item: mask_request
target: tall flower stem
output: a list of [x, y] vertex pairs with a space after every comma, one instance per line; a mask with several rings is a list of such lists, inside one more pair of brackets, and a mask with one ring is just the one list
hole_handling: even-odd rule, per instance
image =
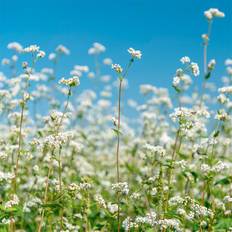
[[205, 78], [207, 74], [207, 70], [208, 54], [208, 45], [211, 32], [212, 25], [212, 21], [210, 20], [208, 23], [208, 29], [204, 43], [203, 50], [203, 63], [204, 77], [202, 87], [202, 92], [200, 102], [200, 106], [202, 106], [203, 100], [204, 95], [206, 86], [206, 80]]
[[[116, 161], [117, 177], [117, 181], [119, 184], [120, 180], [119, 165], [119, 159], [120, 141], [120, 128], [121, 110], [121, 102], [122, 84], [123, 80], [121, 77], [119, 80], [119, 86], [118, 103], [118, 116], [117, 131], [118, 131], [117, 135], [117, 139], [116, 156]], [[119, 193], [117, 193], [117, 202], [118, 206], [117, 215], [118, 228], [118, 232], [120, 231], [120, 199]]]
[[[119, 76], [119, 82], [118, 95], [118, 99], [117, 118], [117, 136], [116, 155], [116, 180], [118, 184], [120, 181], [120, 156], [119, 158], [120, 150], [120, 134], [121, 116], [121, 103], [122, 87], [123, 81], [126, 76], [127, 76], [129, 69], [135, 59], [131, 58], [127, 66], [123, 75]], [[117, 203], [118, 207], [117, 214], [118, 232], [120, 231], [120, 226], [121, 228], [120, 221], [120, 195], [118, 191], [117, 196]]]
[[[55, 131], [55, 136], [58, 135], [59, 132], [63, 122], [65, 114], [67, 111], [70, 99], [71, 93], [71, 87], [69, 87], [68, 94], [65, 106], [59, 123]], [[46, 204], [47, 203], [49, 184], [49, 179], [51, 175], [52, 169], [52, 156], [49, 163], [48, 175], [47, 173], [47, 175], [45, 185], [44, 202], [42, 203]], [[62, 169], [61, 158], [61, 146], [59, 149], [59, 178], [60, 192], [61, 190], [62, 183], [61, 176]], [[45, 211], [43, 208], [41, 215], [41, 219], [38, 228], [37, 232], [41, 232]], [[60, 224], [62, 228], [63, 222], [63, 213], [64, 212], [60, 213]], [[51, 153], [53, 157], [55, 154], [55, 148], [54, 146]]]
[[15, 195], [17, 191], [17, 178], [19, 166], [19, 159], [21, 151], [22, 139], [22, 134], [23, 120], [24, 116], [25, 102], [23, 102], [21, 108], [20, 120], [19, 129], [18, 147], [17, 151], [16, 162], [16, 163], [14, 175], [13, 186], [13, 191]]
[[[170, 166], [168, 170], [167, 176], [168, 180], [168, 190], [166, 202], [165, 207], [165, 211], [167, 211], [168, 206], [168, 202], [170, 193], [171, 185], [172, 174], [173, 170], [171, 169], [175, 168], [173, 166], [175, 160], [176, 154], [180, 149], [181, 143], [180, 132], [180, 128], [179, 128], [176, 133], [175, 141], [174, 145], [171, 159]], [[178, 142], [179, 140], [179, 144], [178, 146]]]

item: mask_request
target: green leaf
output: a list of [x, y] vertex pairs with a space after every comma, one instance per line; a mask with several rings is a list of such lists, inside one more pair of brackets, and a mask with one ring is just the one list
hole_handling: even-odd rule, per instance
[[223, 178], [215, 182], [214, 185], [218, 185], [219, 184], [223, 185], [227, 185], [231, 183], [231, 177], [227, 177]]
[[213, 137], [217, 137], [219, 135], [220, 131], [218, 130], [214, 132]]
[[211, 72], [209, 71], [205, 76], [205, 80], [209, 79], [211, 76]]

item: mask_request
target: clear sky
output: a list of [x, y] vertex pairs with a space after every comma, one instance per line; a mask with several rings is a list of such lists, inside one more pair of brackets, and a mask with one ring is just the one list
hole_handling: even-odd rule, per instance
[[[225, 59], [232, 56], [232, 0], [90, 0], [0, 0], [0, 58], [10, 55], [6, 48], [8, 42], [17, 41], [24, 45], [37, 44], [49, 54], [59, 43], [66, 45], [71, 51], [71, 55], [62, 61], [61, 73], [68, 74], [73, 64], [87, 64], [91, 63], [87, 54], [88, 48], [96, 41], [104, 44], [107, 49], [105, 56], [113, 58], [114, 62], [123, 64], [127, 62], [128, 56], [126, 49], [132, 47], [143, 50], [143, 59], [136, 64], [130, 74], [129, 81], [130, 85], [129, 92], [132, 95], [137, 93], [139, 84], [144, 83], [149, 83], [160, 86], [170, 87], [173, 75], [179, 64], [180, 57], [187, 55], [202, 66], [202, 45], [201, 34], [206, 32], [207, 22], [203, 15], [203, 11], [211, 7], [217, 7], [227, 15], [224, 19], [216, 19], [213, 24], [212, 36], [209, 49], [209, 58], [216, 58], [218, 65], [214, 76], [215, 82], [219, 84], [218, 80], [225, 73], [223, 65]], [[87, 82], [82, 80], [84, 86], [89, 87]], [[46, 59], [42, 64], [47, 64]]]

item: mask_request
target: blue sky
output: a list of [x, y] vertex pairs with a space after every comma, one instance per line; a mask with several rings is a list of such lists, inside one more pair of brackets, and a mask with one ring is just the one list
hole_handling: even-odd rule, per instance
[[[232, 0], [119, 0], [115, 1], [111, 0], [36, 0], [0, 0], [0, 58], [10, 56], [6, 48], [8, 42], [17, 41], [24, 45], [37, 44], [49, 54], [59, 43], [66, 45], [71, 51], [71, 55], [63, 60], [59, 72], [68, 75], [69, 71], [74, 64], [92, 64], [86, 50], [96, 41], [104, 44], [107, 48], [106, 54], [102, 58], [110, 56], [117, 63], [123, 64], [127, 62], [128, 56], [126, 49], [132, 47], [143, 50], [143, 58], [133, 68], [129, 77], [129, 94], [134, 95], [138, 92], [139, 84], [148, 83], [159, 86], [170, 87], [173, 75], [179, 64], [179, 58], [185, 55], [189, 56], [202, 67], [202, 47], [201, 34], [207, 31], [207, 23], [203, 15], [203, 11], [211, 7], [216, 7], [226, 13], [226, 19], [216, 19], [213, 24], [213, 30], [209, 50], [209, 58], [217, 59], [217, 69], [213, 77], [218, 85], [220, 77], [225, 73], [223, 64], [225, 59], [232, 56]], [[82, 80], [83, 87], [90, 88], [89, 82]], [[48, 61], [44, 60], [42, 65], [47, 65]]]

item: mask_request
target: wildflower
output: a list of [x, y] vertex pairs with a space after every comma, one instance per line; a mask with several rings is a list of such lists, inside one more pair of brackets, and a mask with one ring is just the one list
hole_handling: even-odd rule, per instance
[[112, 64], [112, 69], [113, 69], [118, 73], [122, 73], [123, 71], [122, 67], [118, 64]]
[[212, 8], [208, 9], [208, 10], [204, 12], [205, 17], [209, 20], [211, 20], [215, 17], [221, 18], [225, 17], [225, 14], [216, 8]]
[[200, 75], [199, 67], [197, 63], [192, 62], [191, 64], [191, 68], [192, 72], [195, 77]]
[[133, 58], [141, 59], [142, 54], [140, 50], [136, 50], [132, 48], [129, 48], [128, 51], [129, 53], [132, 57]]
[[14, 206], [19, 204], [19, 199], [17, 195], [13, 194], [12, 197], [13, 198], [9, 201], [5, 203], [5, 208], [12, 208]]
[[215, 119], [219, 120], [220, 121], [226, 121], [224, 120], [228, 119], [228, 115], [224, 110], [220, 110], [217, 112], [217, 116], [216, 114]]
[[103, 60], [103, 64], [108, 65], [112, 65], [112, 59], [110, 58], [106, 58]]
[[105, 46], [97, 42], [95, 42], [94, 44], [93, 42], [93, 47], [89, 48], [88, 53], [90, 55], [95, 55], [105, 52], [106, 49]]
[[93, 72], [89, 72], [88, 75], [89, 78], [94, 78], [95, 77], [95, 73]]
[[219, 90], [218, 91], [223, 94], [227, 94], [225, 93], [230, 94], [232, 93], [232, 86], [227, 86], [225, 87], [219, 88]]
[[72, 77], [68, 79], [66, 79], [62, 78], [59, 82], [61, 84], [63, 84], [67, 86], [72, 87], [79, 86], [80, 84], [79, 78], [77, 76], [73, 76], [75, 77]]
[[70, 52], [68, 48], [61, 44], [62, 45], [58, 45], [56, 49], [56, 52], [61, 54], [68, 55], [70, 54]]
[[214, 59], [210, 60], [210, 62], [208, 64], [208, 70], [211, 71], [215, 68], [216, 63], [215, 59]]
[[15, 51], [20, 53], [21, 51], [22, 53], [23, 49], [22, 45], [17, 42], [12, 42], [8, 44], [7, 47], [8, 49], [15, 50]]
[[40, 50], [37, 55], [37, 58], [41, 58], [45, 57], [45, 52]]
[[128, 195], [129, 191], [128, 183], [126, 182], [118, 182], [120, 183], [112, 184], [112, 190], [116, 190], [114, 191], [119, 192], [125, 195]]
[[107, 207], [111, 214], [112, 213], [113, 214], [118, 211], [118, 205], [116, 204], [109, 203], [108, 202]]
[[163, 147], [159, 146], [154, 146], [149, 144], [145, 144], [144, 147], [145, 150], [152, 153], [153, 154], [158, 154], [159, 156], [164, 157], [166, 153], [165, 149]]
[[185, 64], [188, 63], [186, 64], [190, 63], [191, 60], [190, 59], [188, 56], [185, 56], [180, 59], [180, 60], [182, 64]]
[[49, 60], [54, 61], [56, 58], [56, 54], [54, 53], [50, 53], [48, 57]]
[[10, 60], [6, 58], [3, 58], [1, 62], [2, 65], [9, 65], [10, 64]]
[[36, 45], [31, 45], [28, 47], [24, 48], [23, 52], [24, 51], [26, 53], [32, 53], [39, 52], [40, 47]]

